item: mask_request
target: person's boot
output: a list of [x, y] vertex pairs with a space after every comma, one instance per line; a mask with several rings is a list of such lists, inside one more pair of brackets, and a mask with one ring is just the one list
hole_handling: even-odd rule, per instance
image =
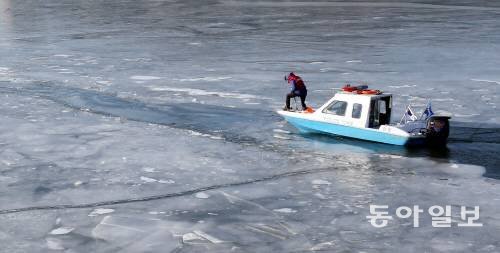
[[291, 108], [289, 108], [285, 106], [284, 106], [282, 110], [285, 111], [291, 111]]

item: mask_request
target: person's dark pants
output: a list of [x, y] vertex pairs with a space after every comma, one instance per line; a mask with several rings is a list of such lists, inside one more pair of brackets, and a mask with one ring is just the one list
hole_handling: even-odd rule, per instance
[[307, 91], [302, 91], [297, 94], [297, 93], [292, 92], [288, 94], [287, 93], [286, 100], [286, 108], [291, 109], [290, 104], [290, 99], [296, 97], [300, 97], [302, 108], [304, 110], [308, 109], [307, 108], [305, 102], [305, 100], [307, 96]]

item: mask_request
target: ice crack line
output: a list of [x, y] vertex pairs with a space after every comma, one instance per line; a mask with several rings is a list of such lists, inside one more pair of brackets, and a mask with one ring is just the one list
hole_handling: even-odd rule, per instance
[[114, 205], [155, 200], [165, 199], [190, 195], [200, 192], [236, 186], [239, 186], [256, 183], [267, 181], [277, 180], [283, 178], [330, 171], [334, 168], [330, 167], [329, 168], [325, 168], [310, 170], [305, 170], [295, 171], [272, 175], [265, 177], [238, 182], [224, 184], [220, 184], [188, 190], [178, 192], [134, 198], [113, 200], [90, 203], [76, 204], [65, 204], [55, 205], [35, 206], [0, 210], [0, 214], [6, 214], [22, 212], [42, 210], [52, 210], [71, 209], [90, 208], [102, 206]]

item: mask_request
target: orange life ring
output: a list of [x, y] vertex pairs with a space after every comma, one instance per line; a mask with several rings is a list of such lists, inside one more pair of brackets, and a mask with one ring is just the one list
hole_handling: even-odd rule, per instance
[[383, 93], [379, 90], [362, 90], [361, 92], [360, 90], [360, 93], [357, 94], [373, 95], [377, 95]]

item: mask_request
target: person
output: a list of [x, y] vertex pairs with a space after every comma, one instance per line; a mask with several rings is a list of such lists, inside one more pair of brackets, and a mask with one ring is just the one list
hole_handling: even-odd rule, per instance
[[307, 110], [307, 105], [306, 107], [305, 101], [307, 94], [307, 89], [305, 84], [301, 77], [291, 72], [286, 79], [291, 86], [291, 92], [286, 95], [286, 104], [283, 110], [288, 111], [292, 109], [290, 106], [290, 99], [296, 97], [300, 97], [302, 108], [303, 110]]

